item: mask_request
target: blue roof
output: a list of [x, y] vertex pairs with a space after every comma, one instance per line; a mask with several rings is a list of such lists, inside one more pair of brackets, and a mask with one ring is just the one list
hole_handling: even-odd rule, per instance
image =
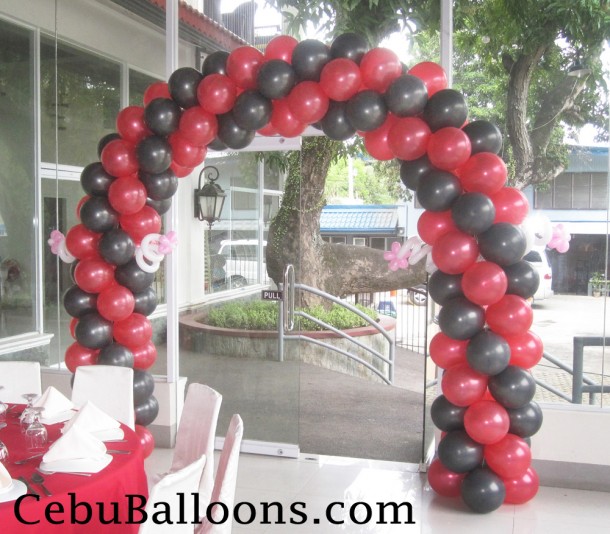
[[563, 172], [579, 173], [584, 172], [608, 172], [608, 147], [571, 146], [569, 152], [569, 161], [567, 169]]
[[398, 207], [393, 205], [328, 205], [323, 208], [320, 219], [320, 229], [322, 233], [357, 234], [395, 234], [398, 224]]

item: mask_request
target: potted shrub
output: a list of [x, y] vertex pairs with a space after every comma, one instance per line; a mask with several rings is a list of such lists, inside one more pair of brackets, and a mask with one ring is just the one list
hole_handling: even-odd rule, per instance
[[601, 272], [598, 271], [593, 273], [589, 281], [591, 286], [592, 293], [594, 297], [598, 297], [602, 294], [602, 290], [603, 290], [606, 283], [605, 275]]

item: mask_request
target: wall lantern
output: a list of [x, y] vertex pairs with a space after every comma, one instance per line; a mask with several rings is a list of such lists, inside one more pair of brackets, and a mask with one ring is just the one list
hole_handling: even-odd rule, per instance
[[[219, 176], [219, 172], [217, 168], [213, 166], [208, 166], [203, 168], [199, 175], [198, 187], [194, 193], [194, 216], [201, 221], [206, 221], [211, 229], [214, 222], [220, 219], [226, 196], [226, 194], [222, 188], [215, 183]], [[203, 187], [201, 185], [202, 178], [204, 174], [207, 181]]]

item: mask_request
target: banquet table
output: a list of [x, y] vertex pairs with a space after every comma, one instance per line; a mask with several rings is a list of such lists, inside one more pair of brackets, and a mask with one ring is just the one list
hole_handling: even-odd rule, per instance
[[[29, 457], [39, 451], [27, 450], [24, 436], [21, 431], [18, 417], [24, 406], [13, 406], [9, 409], [6, 427], [0, 429], [0, 438], [8, 447], [10, 456], [4, 463], [12, 478], [25, 477], [32, 489], [38, 493], [38, 497], [29, 495], [21, 499], [0, 503], [0, 532], [8, 534], [44, 534], [58, 532], [63, 534], [100, 532], [104, 533], [137, 533], [142, 515], [138, 510], [143, 510], [148, 496], [147, 481], [145, 472], [143, 451], [138, 437], [134, 431], [122, 424], [125, 442], [106, 442], [107, 449], [124, 450], [126, 454], [112, 453], [111, 463], [99, 472], [84, 476], [67, 473], [44, 474], [44, 485], [52, 495], [47, 497], [39, 485], [32, 483], [31, 477], [40, 463], [40, 457], [19, 465], [13, 462]], [[50, 444], [61, 437], [61, 429], [65, 423], [47, 425]]]

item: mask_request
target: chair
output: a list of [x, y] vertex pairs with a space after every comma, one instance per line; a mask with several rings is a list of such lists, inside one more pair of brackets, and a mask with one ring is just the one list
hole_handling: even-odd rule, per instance
[[133, 429], [135, 428], [135, 417], [133, 395], [133, 369], [119, 366], [98, 365], [77, 366], [74, 378], [71, 400], [80, 409], [88, 400], [112, 417]]
[[[234, 414], [231, 419], [221, 454], [210, 503], [222, 502], [229, 511], [233, 511], [237, 478], [240, 448], [243, 436], [243, 422], [239, 414]], [[230, 534], [232, 530], [232, 521], [228, 520], [222, 524], [213, 524], [205, 517], [200, 525], [195, 527], [195, 534]], [[214, 517], [217, 513], [217, 507], [211, 506], [211, 512]], [[218, 520], [223, 516], [222, 510], [218, 510]]]
[[[147, 521], [141, 524], [138, 530], [139, 534], [168, 534], [193, 533], [195, 517], [195, 498], [193, 494], [197, 495], [200, 481], [207, 457], [203, 455], [190, 464], [175, 472], [166, 475], [152, 487], [146, 505]], [[156, 524], [152, 521], [152, 515], [166, 510], [173, 524], [166, 523]], [[178, 522], [181, 516], [185, 519], [183, 524]]]
[[29, 361], [6, 361], [0, 363], [0, 385], [4, 387], [0, 391], [0, 401], [7, 403], [22, 404], [27, 403], [22, 394], [31, 393], [41, 394], [41, 384], [40, 363]]
[[200, 484], [200, 497], [202, 503], [208, 503], [211, 497], [214, 481], [214, 445], [218, 418], [222, 399], [222, 395], [207, 385], [196, 383], [191, 383], [188, 388], [183, 409], [179, 423], [172, 462], [169, 472], [173, 473], [183, 468], [204, 453], [210, 460], [205, 466]]

